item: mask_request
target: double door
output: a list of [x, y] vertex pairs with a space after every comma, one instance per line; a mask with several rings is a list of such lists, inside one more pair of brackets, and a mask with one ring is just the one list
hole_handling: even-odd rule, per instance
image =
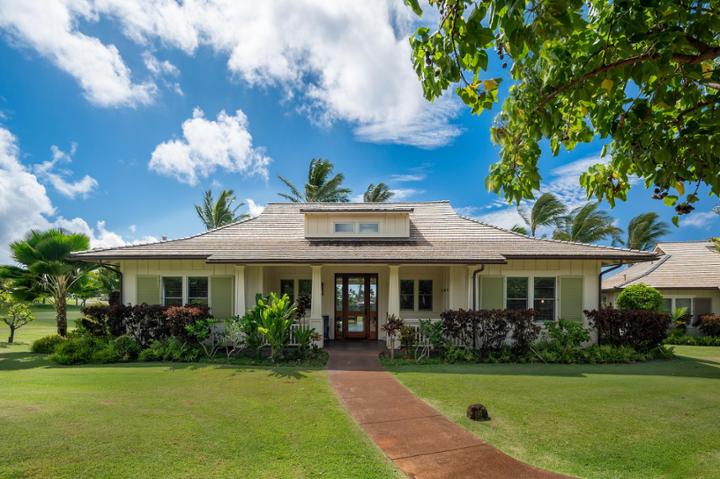
[[336, 274], [335, 279], [335, 338], [340, 339], [377, 339], [378, 331], [378, 274]]

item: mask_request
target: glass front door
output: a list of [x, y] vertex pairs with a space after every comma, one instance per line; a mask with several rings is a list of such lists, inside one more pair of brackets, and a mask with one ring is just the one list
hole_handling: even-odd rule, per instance
[[373, 339], [377, 339], [377, 274], [337, 274], [335, 281], [335, 312], [336, 338]]

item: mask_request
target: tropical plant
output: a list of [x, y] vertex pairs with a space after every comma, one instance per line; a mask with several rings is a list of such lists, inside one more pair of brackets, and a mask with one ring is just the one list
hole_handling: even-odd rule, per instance
[[288, 344], [290, 337], [290, 330], [294, 321], [295, 313], [295, 307], [287, 294], [283, 294], [280, 298], [276, 293], [272, 292], [266, 299], [259, 299], [258, 304], [260, 307], [260, 322], [258, 328], [259, 333], [261, 333], [271, 348], [271, 358], [273, 362], [277, 362], [282, 358], [285, 346]]
[[552, 193], [544, 193], [534, 202], [531, 209], [524, 205], [518, 206], [518, 212], [527, 225], [531, 236], [535, 237], [538, 227], [543, 226], [557, 225], [561, 219], [567, 212], [566, 206]]
[[658, 311], [661, 307], [663, 298], [661, 293], [656, 289], [648, 285], [640, 283], [625, 287], [622, 292], [618, 295], [616, 302], [619, 308], [625, 310], [637, 310]]
[[712, 239], [713, 242], [717, 251], [720, 252], [720, 237], [717, 237]]
[[205, 226], [207, 230], [209, 230], [248, 218], [248, 214], [238, 214], [237, 212], [245, 203], [239, 203], [233, 207], [236, 200], [233, 189], [221, 191], [216, 201], [214, 198], [211, 190], [204, 191], [203, 200], [202, 205], [195, 205], [195, 209], [199, 217]]
[[659, 215], [654, 212], [648, 212], [636, 216], [631, 219], [628, 225], [627, 232], [627, 238], [625, 246], [628, 248], [640, 250], [648, 250], [652, 249], [659, 239], [669, 232], [669, 226], [664, 222], [659, 220]]
[[239, 324], [244, 334], [245, 338], [246, 347], [254, 353], [255, 357], [259, 357], [263, 343], [263, 336], [259, 331], [261, 319], [261, 302], [262, 298], [259, 294], [256, 300], [256, 306], [241, 317], [238, 317]]
[[370, 203], [374, 203], [387, 202], [393, 197], [395, 193], [389, 189], [389, 188], [386, 184], [381, 182], [377, 184], [369, 184], [367, 189], [363, 196], [363, 202]]
[[613, 244], [621, 243], [620, 235], [623, 231], [613, 224], [614, 220], [608, 213], [602, 210], [598, 210], [598, 203], [591, 202], [573, 209], [570, 214], [560, 219], [558, 228], [553, 232], [553, 238], [559, 240], [570, 241], [582, 243], [594, 243], [610, 238]]
[[393, 314], [388, 316], [385, 323], [382, 327], [386, 334], [390, 340], [390, 348], [391, 359], [394, 359], [395, 342], [398, 335], [402, 329], [404, 325], [403, 319], [399, 318]]
[[83, 234], [67, 233], [59, 229], [50, 229], [45, 231], [31, 230], [23, 240], [11, 243], [10, 247], [13, 259], [23, 267], [5, 266], [0, 268], [0, 277], [11, 280], [11, 288], [13, 295], [22, 300], [33, 300], [46, 294], [51, 295], [54, 301], [58, 334], [64, 337], [67, 333], [67, 296], [74, 291], [78, 284], [82, 282], [88, 272], [96, 268], [96, 266], [82, 261], [76, 261], [70, 258], [72, 252], [89, 249], [89, 238]]
[[215, 327], [217, 321], [209, 318], [204, 318], [195, 320], [185, 325], [185, 329], [190, 337], [194, 339], [197, 344], [199, 344], [208, 359], [213, 359], [221, 345], [222, 335], [218, 334]]
[[686, 332], [687, 327], [687, 323], [690, 317], [688, 313], [688, 307], [681, 307], [675, 309], [671, 314], [671, 324], [674, 326], [675, 330], [683, 334]]
[[246, 346], [246, 338], [242, 323], [239, 317], [235, 316], [235, 317], [224, 321], [220, 336], [225, 347], [226, 358], [229, 360], [231, 356]]
[[[436, 99], [451, 87], [475, 115], [492, 108], [501, 97], [505, 102], [491, 129], [492, 140], [500, 146], [500, 161], [491, 167], [487, 187], [516, 202], [529, 198], [540, 186], [539, 166], [543, 143], [547, 140], [553, 155], [599, 137], [611, 139], [601, 153], [610, 152], [610, 162], [597, 161], [579, 180], [589, 195], [614, 205], [617, 199], [626, 200], [634, 176], [642, 179], [648, 187], [654, 187], [653, 197], [675, 208], [677, 215], [688, 213], [699, 198], [696, 188], [686, 189], [686, 185], [709, 185], [711, 195], [720, 196], [720, 182], [717, 175], [717, 151], [720, 146], [720, 131], [717, 127], [720, 102], [720, 71], [718, 67], [720, 26], [717, 2], [665, 0], [584, 1], [488, 0], [429, 0], [433, 22], [424, 22], [410, 39], [415, 69], [428, 99]], [[514, 84], [507, 95], [500, 95], [500, 78], [487, 75], [491, 50], [496, 48], [498, 65], [510, 69]], [[419, 16], [422, 12], [419, 0], [405, 0]], [[432, 32], [427, 23], [438, 25]]]
[[292, 182], [282, 176], [277, 176], [290, 190], [289, 194], [283, 193], [279, 193], [280, 196], [296, 203], [309, 202], [348, 202], [351, 189], [341, 187], [344, 180], [344, 176], [341, 172], [330, 178], [333, 171], [333, 165], [329, 160], [318, 158], [313, 158], [310, 162], [308, 172], [308, 176], [302, 193]]
[[313, 338], [317, 335], [317, 333], [314, 328], [306, 325], [300, 325], [294, 330], [295, 341], [297, 344], [301, 359], [307, 352], [311, 347]]
[[16, 330], [35, 320], [31, 310], [25, 303], [18, 302], [8, 293], [0, 293], [0, 319], [9, 327], [10, 331], [8, 339], [8, 343], [13, 343]]

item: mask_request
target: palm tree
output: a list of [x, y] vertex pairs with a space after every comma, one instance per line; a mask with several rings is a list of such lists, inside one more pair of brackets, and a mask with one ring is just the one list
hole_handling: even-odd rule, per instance
[[530, 235], [534, 237], [539, 226], [557, 225], [560, 218], [566, 214], [567, 210], [564, 204], [558, 200], [556, 196], [551, 193], [544, 193], [537, 199], [530, 209], [523, 205], [518, 207], [518, 212], [529, 228]]
[[208, 231], [249, 217], [247, 214], [237, 214], [237, 210], [242, 207], [245, 203], [240, 203], [233, 208], [233, 204], [236, 200], [233, 190], [223, 190], [215, 201], [211, 191], [208, 190], [204, 192], [202, 205], [195, 205], [195, 210]]
[[85, 262], [72, 260], [69, 256], [73, 251], [89, 250], [89, 238], [83, 234], [67, 233], [60, 229], [52, 229], [45, 231], [31, 230], [24, 239], [10, 244], [11, 253], [14, 260], [23, 267], [3, 266], [0, 270], [0, 277], [10, 280], [13, 295], [24, 300], [33, 300], [45, 294], [53, 296], [56, 311], [57, 333], [62, 336], [67, 335], [67, 317], [66, 306], [67, 296], [76, 290], [88, 272], [96, 268], [96, 266]]
[[665, 235], [669, 232], [669, 227], [667, 223], [659, 220], [659, 215], [654, 212], [649, 212], [638, 215], [631, 219], [628, 225], [627, 238], [625, 246], [632, 249], [645, 250], [649, 250], [656, 244], [658, 239]]
[[623, 243], [620, 237], [622, 230], [613, 224], [613, 218], [606, 212], [598, 209], [599, 203], [591, 202], [572, 210], [570, 214], [561, 218], [558, 227], [553, 234], [554, 239], [584, 243], [595, 243], [607, 238], [611, 239], [613, 245]]
[[510, 231], [521, 234], [525, 235], [529, 235], [529, 231], [528, 231], [527, 227], [519, 224], [517, 224], [512, 227]]
[[376, 185], [371, 183], [368, 187], [366, 191], [363, 196], [363, 202], [370, 203], [375, 203], [386, 202], [394, 196], [394, 192], [392, 192], [386, 184], [381, 182]]
[[292, 182], [281, 176], [277, 176], [290, 190], [290, 194], [279, 193], [279, 195], [295, 203], [310, 202], [349, 202], [350, 189], [341, 187], [344, 177], [343, 173], [339, 173], [328, 180], [333, 170], [333, 164], [328, 160], [317, 158], [313, 158], [310, 162], [307, 181], [304, 186], [304, 193], [301, 193], [298, 188], [294, 186]]

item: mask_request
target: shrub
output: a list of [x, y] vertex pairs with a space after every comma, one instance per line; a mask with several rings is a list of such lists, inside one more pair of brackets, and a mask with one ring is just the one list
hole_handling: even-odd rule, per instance
[[708, 346], [720, 346], [720, 336], [698, 336], [676, 335], [671, 335], [666, 339], [665, 344], [674, 345]]
[[134, 339], [127, 335], [123, 335], [116, 338], [110, 343], [117, 354], [117, 360], [125, 362], [136, 360], [140, 351], [140, 347]]
[[512, 328], [513, 350], [518, 355], [526, 355], [532, 345], [538, 338], [542, 328], [534, 322], [535, 313], [533, 309], [528, 310], [505, 310], [506, 317]]
[[403, 324], [400, 330], [400, 347], [409, 350], [413, 348], [416, 344], [417, 330], [416, 328], [405, 324]]
[[162, 341], [158, 340], [154, 340], [150, 343], [149, 347], [143, 350], [139, 354], [139, 360], [145, 362], [158, 361], [162, 361], [164, 358], [166, 347]]
[[163, 341], [157, 340], [153, 340], [149, 347], [140, 352], [139, 357], [140, 361], [161, 361], [184, 362], [191, 362], [196, 361], [200, 358], [201, 352], [199, 348], [189, 345], [176, 337], [171, 337]]
[[391, 358], [394, 359], [395, 341], [397, 336], [400, 332], [404, 324], [403, 320], [399, 318], [394, 315], [389, 315], [387, 318], [385, 323], [382, 327], [386, 334], [390, 340], [390, 348]]
[[68, 339], [58, 344], [50, 359], [57, 363], [66, 365], [75, 364], [82, 364], [91, 362], [95, 353], [108, 345], [107, 341], [88, 335], [84, 335]]
[[149, 305], [144, 303], [130, 307], [125, 318], [125, 332], [130, 336], [143, 348], [148, 347], [153, 340], [159, 340], [167, 338], [168, 334], [165, 323], [164, 312], [166, 308], [159, 305]]
[[701, 316], [700, 329], [704, 335], [716, 337], [720, 336], [720, 315], [712, 314]]
[[167, 308], [163, 311], [165, 334], [169, 337], [176, 337], [186, 342], [197, 342], [198, 338], [192, 330], [193, 323], [206, 320], [210, 318], [209, 311], [206, 306], [194, 305], [187, 305], [185, 306], [172, 306]]
[[596, 345], [592, 345], [582, 351], [582, 356], [585, 362], [592, 363], [628, 363], [643, 360], [643, 356], [630, 346]]
[[240, 350], [246, 345], [246, 339], [239, 316], [234, 317], [224, 321], [222, 329], [219, 334], [221, 345], [225, 347], [225, 351], [227, 359]]
[[256, 300], [256, 306], [239, 319], [239, 323], [245, 338], [245, 345], [253, 354], [256, 358], [260, 358], [260, 352], [264, 342], [262, 334], [259, 332], [259, 328], [261, 319], [261, 306], [257, 304], [257, 300], [260, 300], [259, 294]]
[[214, 320], [205, 318], [203, 319], [192, 319], [185, 327], [188, 336], [193, 340], [193, 344], [199, 344], [208, 359], [212, 359], [217, 352], [222, 340], [222, 334], [218, 334], [215, 327], [217, 322]]
[[617, 346], [629, 346], [640, 352], [646, 352], [662, 344], [669, 332], [670, 314], [660, 312], [643, 310], [619, 310], [611, 307], [585, 312], [591, 323], [597, 329], [599, 343]]
[[657, 311], [661, 307], [663, 298], [661, 293], [656, 289], [650, 286], [643, 284], [635, 284], [627, 287], [618, 295], [617, 302], [618, 307], [623, 310], [636, 310]]
[[452, 345], [445, 349], [443, 354], [443, 358], [446, 362], [450, 363], [461, 362], [472, 362], [478, 359], [473, 351], [463, 347]]
[[295, 305], [291, 303], [289, 297], [284, 293], [282, 297], [278, 297], [276, 293], [271, 293], [267, 299], [259, 299], [257, 304], [260, 308], [260, 323], [257, 331], [262, 335], [271, 347], [271, 359], [275, 362], [281, 359], [285, 348], [289, 342], [290, 336], [290, 331], [295, 315]]
[[31, 350], [33, 353], [50, 354], [54, 353], [58, 345], [67, 340], [67, 339], [63, 337], [56, 334], [52, 334], [38, 339], [32, 343]]
[[545, 322], [547, 339], [536, 348], [537, 353], [545, 362], [552, 362], [573, 363], [582, 359], [582, 345], [590, 339], [590, 332], [578, 322], [565, 320]]
[[16, 330], [35, 320], [35, 318], [31, 310], [27, 304], [16, 302], [10, 294], [2, 293], [4, 297], [1, 301], [4, 306], [0, 308], [0, 319], [9, 327], [10, 331], [8, 339], [8, 343], [13, 343]]
[[84, 307], [81, 310], [84, 316], [77, 321], [78, 328], [96, 336], [109, 336], [114, 337], [122, 335], [126, 333], [126, 319], [130, 312], [130, 307], [120, 304], [105, 305], [103, 304], [97, 304]]
[[298, 346], [298, 351], [300, 358], [304, 358], [311, 347], [313, 339], [318, 335], [314, 328], [308, 326], [302, 325], [295, 329], [294, 333], [296, 342]]
[[505, 341], [510, 330], [510, 324], [509, 317], [515, 314], [508, 310], [461, 310], [445, 310], [441, 315], [444, 334], [452, 339], [468, 348], [479, 351], [484, 357], [492, 351], [498, 351]]

